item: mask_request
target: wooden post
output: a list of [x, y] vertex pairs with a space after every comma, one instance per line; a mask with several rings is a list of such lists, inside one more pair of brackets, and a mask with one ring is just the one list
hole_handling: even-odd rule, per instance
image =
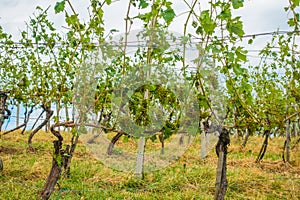
[[219, 154], [218, 162], [217, 166], [216, 177], [216, 186], [215, 195], [215, 199], [224, 199], [224, 195], [221, 190], [222, 181], [223, 171], [224, 157], [224, 153], [222, 150]]
[[296, 131], [297, 133], [296, 126], [296, 121], [293, 121], [292, 125], [293, 129], [292, 127], [291, 137], [296, 137]]
[[144, 161], [145, 145], [145, 137], [140, 137], [138, 140], [138, 149], [137, 156], [136, 173], [136, 177], [140, 179], [143, 179], [144, 177]]
[[230, 143], [229, 132], [226, 128], [223, 127], [221, 130], [218, 142], [216, 146], [216, 153], [218, 157], [218, 163], [216, 177], [216, 187], [214, 200], [223, 200], [225, 196], [228, 184], [226, 175], [227, 171], [227, 165], [226, 161], [227, 155], [227, 145], [231, 144]]
[[0, 172], [3, 171], [4, 165], [3, 167], [3, 162], [0, 156]]
[[290, 139], [291, 141], [290, 134], [290, 120], [287, 120], [286, 123], [286, 133], [285, 148], [285, 159], [284, 161], [289, 163], [290, 161]]
[[240, 149], [241, 150], [246, 147], [246, 145], [248, 141], [250, 133], [249, 134], [250, 131], [248, 127], [246, 130], [246, 134], [244, 140]]
[[[69, 118], [68, 106], [66, 105], [65, 107], [65, 111], [66, 121], [67, 121], [71, 120]], [[66, 130], [67, 130], [68, 133], [70, 130], [68, 126]]]
[[206, 158], [207, 154], [207, 145], [206, 138], [206, 134], [207, 133], [203, 132], [201, 134], [201, 158], [204, 159]]
[[[48, 132], [49, 130], [49, 128], [48, 123], [44, 126], [45, 128], [45, 132]], [[45, 115], [45, 119], [47, 115], [47, 114], [46, 112]]]
[[51, 127], [50, 122], [50, 120], [49, 120], [46, 125], [46, 132], [49, 132], [50, 130], [50, 125]]
[[20, 126], [19, 125], [20, 109], [20, 103], [17, 104], [16, 118], [16, 127]]
[[[60, 109], [60, 102], [58, 102], [60, 101], [56, 102], [56, 112], [57, 122], [55, 123], [59, 123], [60, 121], [59, 116], [60, 118], [60, 113], [59, 115]], [[60, 131], [60, 127], [58, 127], [58, 131]]]
[[[144, 136], [141, 136], [138, 141], [138, 149], [137, 156], [136, 173], [136, 177], [142, 179], [144, 179], [144, 162], [145, 144], [146, 140]], [[147, 88], [144, 94], [144, 100], [147, 100], [148, 102], [149, 96], [149, 91]], [[150, 71], [147, 71], [147, 79], [148, 79], [150, 75]], [[148, 109], [147, 107], [146, 109]]]

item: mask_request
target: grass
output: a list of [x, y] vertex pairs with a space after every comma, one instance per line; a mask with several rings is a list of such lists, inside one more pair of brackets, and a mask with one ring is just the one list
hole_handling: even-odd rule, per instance
[[[80, 142], [76, 150], [71, 166], [71, 176], [60, 180], [53, 193], [51, 199], [146, 199], [213, 199], [217, 159], [212, 149], [206, 159], [200, 159], [200, 139], [196, 138], [184, 154], [173, 163], [157, 171], [147, 172], [144, 180], [136, 179], [133, 173], [119, 171], [104, 164], [93, 156], [87, 146]], [[277, 138], [271, 139], [265, 157], [261, 163], [254, 163], [264, 138], [258, 137], [252, 137], [244, 150], [240, 151], [241, 140], [233, 137], [229, 148], [227, 174], [229, 185], [225, 199], [300, 199], [300, 147], [294, 148], [292, 152], [292, 165], [281, 162], [282, 145], [285, 138]], [[37, 151], [33, 152], [28, 151], [27, 142], [28, 134], [22, 135], [16, 132], [0, 138], [0, 155], [4, 163], [4, 169], [0, 174], [0, 199], [35, 199], [42, 188], [48, 175], [51, 166], [53, 146], [52, 142], [55, 138], [50, 133], [40, 132], [34, 137], [33, 144]], [[132, 140], [126, 141], [122, 139], [116, 145], [116, 155], [128, 150], [135, 152], [136, 148]], [[159, 150], [159, 144], [148, 141], [147, 145], [148, 150]], [[70, 140], [69, 133], [63, 133], [66, 141]]]

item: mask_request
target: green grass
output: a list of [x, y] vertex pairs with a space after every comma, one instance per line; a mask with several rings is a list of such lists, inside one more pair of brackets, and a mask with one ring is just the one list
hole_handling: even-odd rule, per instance
[[[158, 171], [145, 173], [145, 180], [136, 179], [134, 174], [121, 172], [108, 167], [91, 155], [86, 147], [81, 142], [78, 146], [71, 165], [71, 174], [70, 178], [61, 179], [50, 199], [152, 199], [213, 199], [217, 159], [213, 149], [205, 160], [200, 158], [200, 141], [197, 137], [187, 151], [174, 163]], [[262, 163], [255, 163], [263, 138], [259, 137], [252, 137], [244, 150], [239, 151], [241, 141], [234, 137], [229, 147], [227, 175], [229, 186], [227, 190], [226, 199], [300, 199], [300, 147], [295, 148], [292, 152], [292, 164], [282, 163], [281, 157], [283, 138], [272, 139]], [[42, 188], [48, 175], [51, 166], [53, 146], [52, 142], [55, 138], [49, 133], [41, 132], [37, 134], [33, 141], [36, 152], [29, 152], [27, 145], [28, 136], [15, 132], [0, 138], [0, 156], [4, 162], [4, 169], [0, 174], [0, 199], [35, 199]], [[117, 151], [129, 149], [135, 151], [132, 139], [127, 142], [121, 139], [116, 146]], [[148, 141], [147, 149], [159, 149], [159, 144]], [[70, 138], [68, 133], [64, 133], [67, 142]]]

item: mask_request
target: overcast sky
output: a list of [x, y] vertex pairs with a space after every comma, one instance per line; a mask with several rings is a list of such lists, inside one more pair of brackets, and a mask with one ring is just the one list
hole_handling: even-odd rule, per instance
[[[282, 8], [287, 5], [288, 0], [245, 0], [244, 7], [236, 12], [237, 15], [241, 15], [244, 23], [245, 32], [248, 34], [263, 32], [268, 32], [276, 30], [278, 28], [285, 30], [288, 28], [286, 24], [287, 19], [287, 15]], [[56, 1], [52, 0], [0, 0], [0, 24], [6, 32], [11, 33], [16, 39], [19, 38], [20, 32], [25, 26], [25, 21], [28, 21], [30, 15], [35, 11], [35, 7], [39, 5], [44, 8], [50, 6], [50, 18], [54, 21], [58, 28], [65, 23], [62, 15], [55, 15], [53, 10]], [[105, 13], [105, 18], [106, 24], [113, 28], [124, 30], [124, 19], [128, 2], [128, 0], [120, 0], [105, 8], [104, 11], [110, 11]], [[75, 8], [83, 19], [85, 18], [87, 14], [86, 10], [89, 0], [73, 0]], [[186, 18], [186, 15], [181, 15], [175, 19], [175, 23], [171, 26], [170, 30], [182, 32], [183, 24]], [[188, 10], [182, 0], [174, 0], [174, 6], [177, 15]], [[132, 27], [136, 29], [141, 27]]]
[[[244, 7], [233, 12], [236, 16], [241, 16], [244, 24], [244, 29], [246, 34], [252, 34], [277, 31], [277, 29], [284, 30], [288, 30], [290, 29], [286, 23], [288, 15], [283, 8], [288, 5], [288, 0], [244, 0]], [[0, 0], [0, 26], [2, 26], [5, 31], [13, 35], [13, 39], [17, 41], [20, 37], [20, 33], [25, 27], [25, 21], [28, 21], [37, 6], [44, 8], [51, 6], [49, 9], [49, 18], [54, 22], [57, 29], [63, 31], [65, 30], [61, 27], [65, 25], [64, 14], [61, 13], [57, 15], [54, 12], [55, 0]], [[125, 18], [127, 10], [128, 0], [117, 0], [109, 6], [104, 6], [104, 13], [105, 25], [107, 30], [114, 29], [120, 30], [121, 33], [125, 31]], [[173, 0], [173, 7], [178, 16], [174, 19], [174, 23], [170, 26], [170, 30], [175, 32], [182, 33], [187, 14], [181, 14], [187, 12], [189, 8], [185, 5], [183, 0]], [[89, 0], [71, 0], [71, 1], [82, 20], [87, 19], [88, 14], [87, 7], [89, 4]], [[263, 37], [257, 37], [252, 45], [248, 46], [246, 41], [243, 43], [246, 49], [251, 50], [259, 50], [263, 48], [265, 44], [270, 38], [270, 36], [265, 36]], [[139, 29], [142, 28], [140, 24], [135, 21], [131, 30]], [[131, 17], [138, 13], [131, 12]], [[259, 52], [252, 52], [252, 54], [256, 54]], [[186, 0], [191, 3], [192, 0]], [[202, 0], [199, 2], [207, 2]]]
[[[271, 32], [278, 30], [287, 30], [291, 29], [287, 26], [288, 14], [284, 11], [284, 7], [288, 5], [288, 0], [245, 0], [243, 8], [234, 11], [235, 16], [241, 16], [244, 26], [245, 34], [253, 34]], [[35, 12], [35, 8], [39, 6], [45, 9], [50, 6], [49, 11], [49, 19], [54, 22], [57, 29], [61, 31], [66, 31], [62, 26], [66, 25], [63, 13], [58, 14], [54, 14], [54, 7], [56, 2], [61, 0], [0, 0], [0, 26], [2, 26], [5, 32], [12, 34], [14, 40], [18, 40], [20, 37], [20, 32], [25, 29], [25, 21], [29, 21], [29, 17]], [[116, 0], [109, 6], [104, 6], [104, 17], [106, 30], [115, 29], [120, 30], [120, 34], [125, 31], [125, 17], [129, 0]], [[181, 34], [183, 33], [183, 26], [186, 20], [187, 16], [188, 7], [185, 5], [183, 0], [173, 0], [173, 7], [177, 16], [174, 20], [170, 27], [170, 31], [177, 32]], [[247, 44], [247, 39], [241, 44], [249, 51], [248, 56], [249, 65], [256, 65], [260, 59], [258, 50], [261, 50], [265, 45], [267, 41], [270, 41], [270, 36], [263, 36], [256, 38], [251, 46]], [[71, 0], [72, 3], [81, 20], [88, 20], [88, 15], [87, 8], [89, 4], [89, 0]], [[142, 26], [135, 20], [130, 30], [142, 29]], [[191, 61], [197, 54], [191, 49], [186, 53]], [[136, 9], [131, 9], [131, 17], [136, 15], [137, 13]], [[200, 0], [202, 9], [205, 9], [205, 5], [201, 2], [208, 2], [206, 1]], [[187, 0], [191, 4], [192, 0]], [[70, 8], [67, 4], [65, 8]]]

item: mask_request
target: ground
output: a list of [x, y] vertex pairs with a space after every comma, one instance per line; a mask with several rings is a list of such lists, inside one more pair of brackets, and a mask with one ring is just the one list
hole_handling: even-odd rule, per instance
[[[50, 199], [152, 199], [213, 199], [215, 188], [215, 178], [217, 162], [217, 157], [212, 149], [206, 159], [200, 159], [200, 139], [196, 138], [184, 154], [172, 164], [161, 170], [145, 173], [145, 180], [138, 180], [133, 173], [126, 173], [112, 169], [95, 158], [81, 141], [76, 150], [71, 166], [71, 176], [60, 180]], [[229, 186], [227, 190], [226, 199], [300, 199], [300, 144], [292, 150], [291, 164], [284, 163], [281, 157], [284, 138], [277, 138], [271, 139], [264, 159], [259, 163], [255, 163], [256, 156], [258, 155], [263, 137], [250, 137], [247, 147], [240, 151], [241, 139], [233, 137], [229, 146], [227, 175]], [[28, 133], [21, 135], [19, 131], [0, 137], [0, 155], [4, 163], [4, 169], [0, 174], [0, 199], [35, 199], [42, 188], [48, 175], [51, 166], [54, 137], [50, 133], [39, 132], [33, 140], [35, 152], [29, 151], [27, 144]], [[116, 149], [135, 145], [132, 140], [121, 139], [117, 144]], [[70, 138], [70, 133], [63, 133], [66, 143]], [[155, 143], [148, 141], [150, 147], [160, 146]]]

